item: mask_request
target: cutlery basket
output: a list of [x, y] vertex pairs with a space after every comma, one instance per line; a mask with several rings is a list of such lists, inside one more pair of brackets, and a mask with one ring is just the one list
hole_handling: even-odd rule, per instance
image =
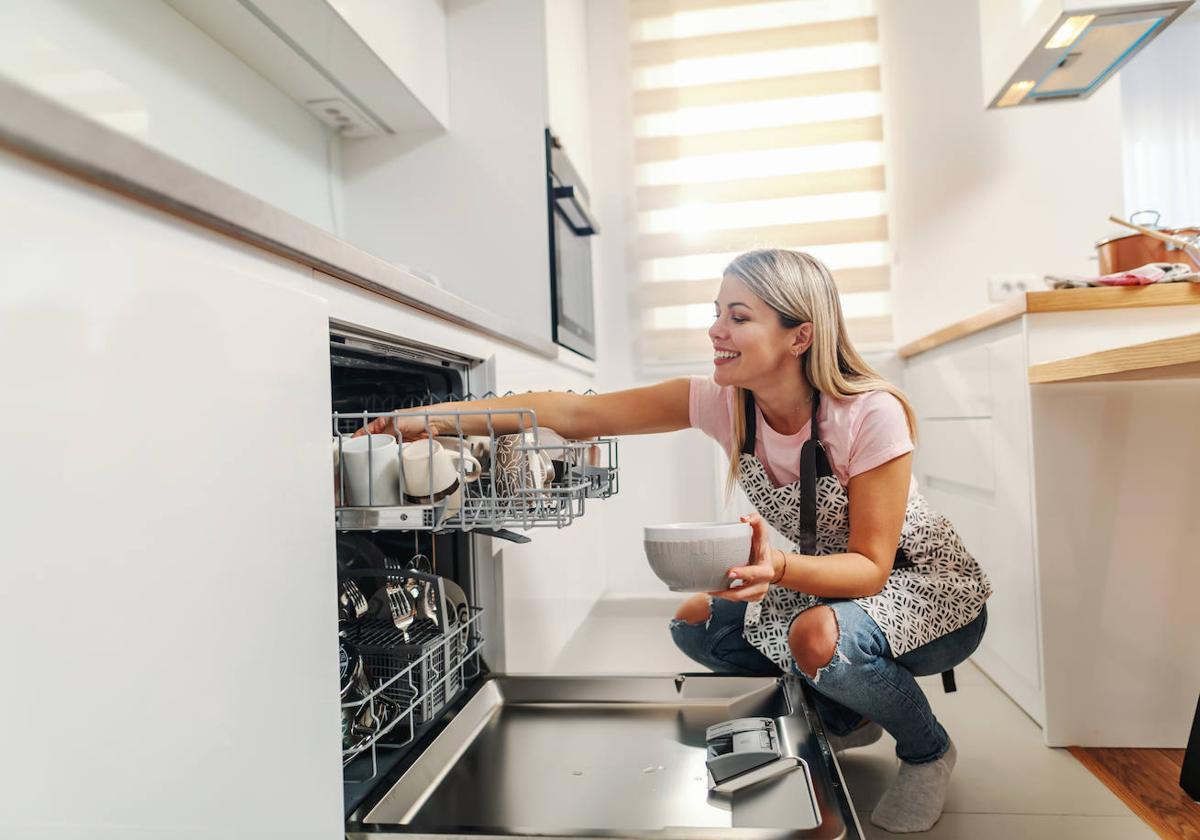
[[347, 638], [359, 649], [370, 684], [381, 686], [381, 695], [397, 703], [406, 714], [411, 712], [414, 726], [433, 721], [446, 706], [455, 700], [468, 680], [474, 677], [479, 670], [478, 651], [481, 640], [476, 628], [480, 608], [472, 608], [467, 620], [455, 625], [444, 632], [430, 619], [417, 619], [408, 630], [407, 637], [388, 622], [377, 620], [363, 620], [347, 631]]

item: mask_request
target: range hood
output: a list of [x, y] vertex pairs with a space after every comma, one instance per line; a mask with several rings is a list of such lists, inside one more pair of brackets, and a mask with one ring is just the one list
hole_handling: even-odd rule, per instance
[[1087, 98], [1194, 2], [1191, 0], [1143, 0], [1139, 2], [1106, 2], [1102, 0], [979, 0], [985, 105], [992, 109]]

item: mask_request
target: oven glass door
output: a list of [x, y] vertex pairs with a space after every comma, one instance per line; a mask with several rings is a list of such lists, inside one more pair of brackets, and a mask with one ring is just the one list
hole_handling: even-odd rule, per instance
[[557, 206], [554, 214], [555, 262], [555, 341], [589, 358], [595, 358], [594, 307], [592, 288], [591, 237], [574, 233]]

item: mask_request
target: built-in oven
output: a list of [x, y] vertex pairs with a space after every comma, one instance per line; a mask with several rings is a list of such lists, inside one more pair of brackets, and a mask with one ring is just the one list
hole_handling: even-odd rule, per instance
[[553, 341], [591, 359], [596, 358], [596, 349], [591, 239], [598, 234], [598, 227], [589, 206], [589, 194], [576, 169], [571, 163], [558, 138], [547, 128], [545, 133], [548, 203]]

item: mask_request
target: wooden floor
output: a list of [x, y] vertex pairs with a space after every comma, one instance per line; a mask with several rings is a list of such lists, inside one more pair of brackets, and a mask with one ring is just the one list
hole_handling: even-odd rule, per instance
[[1170, 840], [1200, 840], [1200, 805], [1178, 786], [1184, 750], [1180, 749], [1130, 749], [1070, 747], [1070, 752], [1121, 799], [1145, 822], [1163, 838]]

